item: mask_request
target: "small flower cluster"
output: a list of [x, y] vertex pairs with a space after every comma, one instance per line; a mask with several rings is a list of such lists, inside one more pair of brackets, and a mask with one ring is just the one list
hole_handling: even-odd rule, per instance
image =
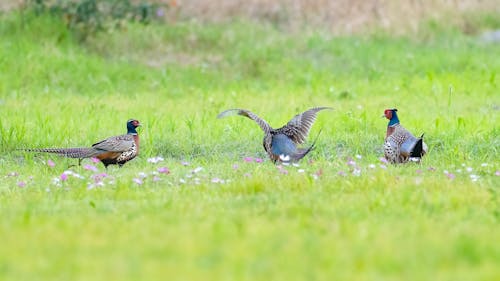
[[[346, 164], [349, 168], [352, 175], [357, 177], [361, 176], [361, 173], [362, 169], [355, 160], [349, 157], [347, 160]], [[362, 159], [361, 155], [356, 155], [355, 157], [360, 160]]]
[[[464, 163], [462, 163], [460, 168], [455, 169], [455, 174], [447, 170], [444, 170], [444, 174], [451, 180], [453, 180], [456, 178], [456, 174], [461, 175], [459, 174], [464, 174], [468, 175], [468, 177], [472, 182], [476, 182], [480, 180], [481, 177], [476, 173], [473, 167], [469, 166]], [[487, 163], [482, 163], [480, 169], [484, 169], [488, 167], [490, 165]], [[496, 171], [495, 174], [496, 176], [500, 176], [500, 171]]]
[[[18, 178], [20, 176], [19, 173], [15, 172], [8, 172], [6, 176], [7, 178], [11, 177], [14, 178]], [[26, 187], [27, 183], [27, 181], [23, 180], [17, 180], [17, 184], [16, 185], [21, 188], [22, 188]], [[29, 181], [31, 181], [33, 180], [33, 176], [29, 176]]]
[[[203, 183], [214, 184], [226, 184], [232, 180], [218, 175], [213, 175], [202, 166], [195, 166], [190, 169], [191, 163], [183, 161], [176, 170], [177, 177], [172, 177], [172, 170], [161, 163], [165, 161], [161, 155], [146, 159], [151, 165], [149, 169], [138, 173], [129, 181], [136, 186], [142, 186], [148, 183], [166, 182], [171, 185], [186, 185], [190, 184], [199, 185]], [[355, 155], [351, 157], [346, 157], [344, 161], [337, 163], [329, 163], [325, 166], [318, 166], [310, 159], [303, 167], [296, 163], [283, 162], [275, 166], [277, 173], [284, 176], [295, 173], [306, 175], [316, 181], [325, 175], [342, 178], [355, 177], [372, 174], [378, 171], [389, 171], [389, 166], [386, 158], [379, 158], [380, 163], [363, 163], [362, 155]], [[77, 186], [79, 182], [86, 185], [88, 190], [116, 184], [116, 178], [108, 173], [100, 171], [97, 165], [100, 159], [92, 158], [92, 164], [86, 164], [81, 167], [81, 174], [69, 169], [52, 178], [52, 186], [63, 187], [67, 189], [72, 186]], [[456, 168], [441, 170], [445, 177], [451, 181], [461, 179], [479, 183], [486, 175], [500, 176], [500, 170], [494, 165], [483, 163], [476, 166], [463, 163]], [[260, 164], [264, 162], [262, 158], [252, 157], [245, 157], [239, 162], [233, 163], [230, 168], [242, 177], [252, 177], [251, 171], [245, 171], [252, 164]], [[441, 173], [433, 173], [438, 170], [433, 167], [425, 167], [415, 164], [415, 183], [420, 184], [425, 179], [425, 175], [432, 173], [437, 177]], [[33, 181], [33, 177], [23, 178], [18, 172], [13, 171], [6, 174], [5, 178], [10, 178], [20, 188], [27, 188]], [[56, 162], [49, 160], [44, 164], [52, 170], [56, 166]], [[183, 176], [178, 171], [187, 170]]]
[[244, 162], [248, 162], [249, 163], [253, 162], [258, 163], [262, 163], [263, 161], [263, 159], [261, 158], [248, 157], [244, 157]]
[[[150, 178], [152, 182], [157, 182], [162, 181], [162, 175], [166, 175], [170, 174], [170, 170], [168, 167], [164, 166], [159, 166], [161, 167], [158, 167], [154, 170], [148, 173], [144, 172], [139, 172], [136, 177], [132, 178], [132, 182], [137, 185], [142, 185], [146, 182], [148, 178]], [[148, 157], [147, 162], [152, 164], [156, 164], [160, 163], [164, 161], [164, 158], [161, 156], [157, 156], [155, 157], [149, 158]]]
[[71, 177], [79, 179], [85, 179], [85, 177], [71, 170], [67, 170], [65, 171], [57, 177], [54, 177], [52, 181], [52, 182], [55, 186], [62, 187], [63, 183], [68, 182], [68, 181], [70, 178]]
[[158, 156], [156, 157], [148, 158], [147, 161], [149, 163], [157, 164], [158, 163], [164, 161], [164, 158], [160, 156]]

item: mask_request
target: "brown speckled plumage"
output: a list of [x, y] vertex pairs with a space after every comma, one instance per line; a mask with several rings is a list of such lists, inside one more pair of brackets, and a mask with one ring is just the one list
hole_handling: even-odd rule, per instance
[[419, 162], [423, 156], [427, 153], [427, 146], [423, 141], [423, 134], [419, 139], [414, 136], [400, 124], [396, 111], [398, 109], [389, 109], [384, 111], [384, 116], [390, 120], [387, 129], [384, 147], [384, 157], [391, 163], [405, 163], [412, 159]]
[[140, 125], [139, 120], [131, 119], [127, 121], [127, 133], [128, 134], [110, 137], [94, 144], [90, 147], [72, 148], [46, 148], [24, 149], [25, 151], [36, 152], [53, 153], [62, 156], [72, 158], [78, 158], [80, 163], [81, 159], [94, 157], [98, 159], [103, 163], [105, 167], [112, 164], [116, 164], [120, 166], [131, 160], [137, 156], [139, 152], [139, 138], [136, 129]]

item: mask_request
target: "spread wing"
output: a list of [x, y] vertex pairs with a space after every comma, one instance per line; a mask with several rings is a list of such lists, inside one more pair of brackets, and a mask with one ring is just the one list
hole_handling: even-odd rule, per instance
[[309, 133], [310, 129], [315, 121], [318, 112], [322, 110], [329, 109], [334, 109], [330, 107], [316, 107], [308, 110], [302, 113], [297, 115], [293, 118], [284, 126], [277, 130], [286, 135], [296, 143], [299, 144], [304, 143]]
[[133, 136], [131, 135], [120, 135], [122, 136], [117, 136], [111, 137], [99, 142], [92, 145], [93, 148], [104, 151], [113, 152], [123, 152], [129, 150], [134, 144]]
[[268, 123], [250, 111], [243, 109], [230, 109], [220, 113], [217, 117], [218, 118], [223, 118], [227, 116], [235, 115], [239, 115], [244, 116], [256, 122], [265, 133], [265, 134], [269, 134], [272, 129]]

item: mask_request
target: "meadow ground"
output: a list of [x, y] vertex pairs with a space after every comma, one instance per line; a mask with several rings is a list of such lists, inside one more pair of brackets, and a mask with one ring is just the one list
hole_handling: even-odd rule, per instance
[[[334, 36], [321, 32], [283, 32], [273, 26], [236, 22], [224, 24], [179, 23], [168, 25], [128, 26], [126, 31], [100, 35], [80, 45], [58, 21], [48, 18], [27, 18], [22, 22], [14, 15], [2, 15], [0, 29], [0, 280], [284, 280], [496, 280], [500, 274], [499, 210], [500, 162], [499, 92], [500, 54], [499, 44], [484, 42], [476, 36], [434, 26], [412, 38], [381, 33], [365, 36]], [[332, 106], [336, 110], [321, 112], [311, 132], [310, 140], [322, 129], [316, 148], [299, 166], [273, 166], [262, 151], [262, 133], [255, 123], [240, 117], [216, 120], [216, 115], [224, 109], [238, 107], [250, 109], [277, 127], [285, 123], [294, 115], [312, 106]], [[85, 146], [112, 135], [125, 134], [125, 121], [131, 117], [141, 120], [141, 154], [122, 168], [112, 167], [105, 171], [101, 164], [86, 160], [81, 167], [68, 167], [77, 161], [48, 155], [22, 153], [15, 148]], [[387, 120], [380, 118], [385, 108], [397, 107], [403, 125], [416, 134], [424, 133], [431, 151], [420, 165], [392, 166], [380, 161]]]

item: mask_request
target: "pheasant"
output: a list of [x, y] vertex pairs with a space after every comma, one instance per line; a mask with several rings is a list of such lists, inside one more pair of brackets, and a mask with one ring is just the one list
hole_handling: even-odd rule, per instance
[[243, 109], [231, 109], [221, 112], [216, 118], [221, 118], [232, 115], [239, 115], [244, 116], [255, 121], [260, 127], [264, 131], [263, 146], [269, 157], [275, 163], [286, 162], [297, 162], [309, 153], [314, 148], [316, 139], [310, 147], [306, 148], [297, 148], [297, 144], [302, 144], [306, 139], [310, 129], [316, 118], [317, 112], [326, 109], [333, 109], [329, 107], [315, 107], [295, 116], [285, 125], [278, 129], [274, 129], [265, 121], [250, 111]]
[[384, 154], [386, 159], [391, 163], [407, 163], [413, 157], [417, 162], [420, 162], [421, 158], [426, 154], [428, 147], [423, 141], [423, 133], [418, 139], [414, 136], [401, 125], [397, 115], [397, 109], [386, 109], [383, 116], [390, 120], [388, 124], [387, 129], [384, 147]]
[[105, 168], [112, 164], [116, 164], [120, 166], [131, 160], [137, 156], [139, 152], [139, 137], [136, 129], [140, 124], [139, 120], [133, 119], [127, 120], [127, 133], [128, 134], [110, 137], [94, 144], [90, 147], [70, 148], [46, 148], [24, 149], [25, 151], [51, 153], [66, 157], [79, 159], [79, 166], [83, 158], [89, 158], [94, 157], [100, 160], [104, 164]]

